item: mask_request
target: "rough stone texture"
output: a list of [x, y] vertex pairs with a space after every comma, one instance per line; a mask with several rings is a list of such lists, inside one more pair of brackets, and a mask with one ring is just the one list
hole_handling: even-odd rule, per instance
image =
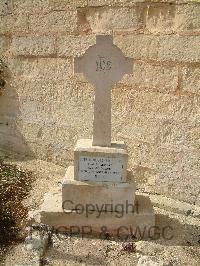
[[76, 28], [77, 19], [75, 10], [67, 10], [69, 11], [52, 12], [45, 14], [30, 15], [29, 22], [30, 31], [32, 31], [36, 33], [40, 32], [41, 33], [45, 33], [47, 34], [52, 33], [73, 32]]
[[29, 56], [47, 56], [54, 55], [55, 53], [55, 38], [43, 36], [41, 37], [42, 36], [38, 37], [17, 37], [13, 39], [11, 47], [12, 51], [14, 55]]
[[58, 38], [57, 41], [57, 50], [58, 56], [74, 56], [74, 57], [82, 55], [90, 46], [95, 44], [96, 43], [96, 39], [95, 35], [89, 36], [76, 36], [70, 35], [72, 36], [63, 36]]
[[89, 9], [89, 10], [86, 14], [86, 18], [92, 31], [96, 34], [105, 33], [109, 34], [116, 30], [134, 30], [138, 29], [143, 26], [142, 21], [142, 10], [138, 8], [117, 8], [113, 9], [105, 8], [96, 8], [94, 9]]
[[176, 20], [176, 6], [174, 5], [163, 5], [157, 4], [159, 5], [152, 5], [148, 6], [147, 10], [147, 14], [146, 29], [150, 32], [155, 34], [156, 33], [162, 32], [165, 33], [172, 33], [176, 28], [176, 24], [175, 26]]
[[0, 22], [0, 34], [18, 33], [23, 33], [28, 31], [28, 17], [24, 14], [19, 14], [15, 15], [11, 14], [6, 16], [1, 17]]
[[[200, 59], [200, 50], [192, 47], [200, 47], [200, 36], [180, 36], [174, 35], [166, 36], [156, 36], [139, 34], [139, 35], [116, 36], [115, 40], [115, 44], [120, 47], [126, 56], [132, 57], [136, 59], [148, 59], [160, 61], [164, 61], [191, 62], [198, 62]], [[180, 47], [185, 47], [181, 49]]]
[[49, 0], [51, 9], [56, 10], [63, 10], [71, 8], [79, 7], [83, 7], [87, 6], [87, 0], [63, 0], [65, 1], [61, 0]]
[[[40, 81], [42, 81], [40, 82], [52, 80], [50, 81], [56, 81], [67, 80], [68, 77], [72, 75], [72, 60], [68, 58], [68, 59], [48, 57], [49, 58], [29, 58], [17, 59], [13, 61], [15, 62], [11, 62], [12, 71], [15, 73], [16, 77], [21, 79], [23, 78], [27, 80], [35, 82]], [[40, 85], [42, 86], [45, 84], [43, 83]], [[15, 64], [17, 64], [16, 68]]]
[[88, 0], [88, 5], [91, 6], [131, 6], [135, 5], [136, 2], [140, 3], [141, 2], [145, 2], [145, 0]]
[[193, 93], [195, 93], [200, 94], [200, 68], [192, 67], [184, 67], [182, 71], [183, 78], [182, 76], [183, 82], [183, 90]]
[[199, 4], [193, 5], [190, 4], [186, 5], [182, 5], [177, 7], [175, 20], [177, 21], [175, 23], [177, 31], [192, 32], [199, 32], [200, 30], [200, 19], [199, 14], [200, 10], [200, 6]]
[[14, 11], [16, 13], [26, 13], [31, 14], [43, 12], [44, 13], [50, 11], [49, 0], [33, 0], [35, 1], [29, 0], [25, 0], [27, 1], [21, 0], [15, 0], [13, 1]]
[[143, 3], [147, 2], [148, 4], [152, 2], [153, 3], [157, 3], [159, 2], [164, 4], [165, 3], [175, 3], [179, 4], [186, 3], [197, 3], [200, 1], [198, 0], [88, 0], [88, 5], [91, 6], [135, 6], [135, 4], [139, 3]]
[[[129, 165], [134, 172], [137, 182], [140, 186], [150, 191], [154, 191], [156, 186], [157, 193], [173, 196], [182, 200], [194, 203], [199, 192], [199, 112], [199, 101], [197, 97], [178, 96], [166, 94], [162, 94], [142, 92], [135, 92], [128, 87], [123, 89], [115, 88], [113, 95], [113, 106], [115, 117], [113, 117], [113, 136], [120, 138], [125, 140], [129, 149]], [[117, 114], [121, 115], [119, 120]]]
[[127, 85], [136, 87], [141, 89], [147, 89], [151, 90], [156, 89], [162, 92], [175, 91], [177, 87], [178, 83], [178, 71], [177, 67], [169, 67], [152, 64], [150, 64], [142, 62], [135, 62], [134, 65], [133, 70], [133, 74], [127, 76], [121, 81], [120, 82]]
[[12, 6], [12, 1], [10, 0], [1, 0], [0, 3], [0, 16], [3, 16], [11, 13], [12, 12], [13, 4]]
[[8, 38], [4, 36], [0, 36], [0, 56], [3, 56], [7, 49], [8, 49], [9, 45], [9, 39]]
[[126, 77], [112, 89], [112, 140], [124, 140], [128, 146], [129, 162], [129, 169], [133, 170], [140, 189], [149, 192], [159, 193], [173, 198], [200, 205], [199, 186], [199, 153], [200, 147], [199, 138], [200, 124], [199, 71], [200, 65], [199, 4], [195, 1], [183, 0], [179, 1], [171, 0], [167, 1], [119, 0], [101, 0], [97, 1], [89, 0], [87, 7], [84, 1], [62, 1], [58, 0], [28, 1], [17, 0], [13, 1], [13, 8], [9, 9], [3, 4], [8, 1], [2, 0], [0, 4], [0, 57], [7, 66], [5, 75], [6, 85], [0, 97], [0, 149], [29, 155], [65, 166], [72, 164], [74, 146], [78, 138], [92, 138], [94, 87], [87, 83], [81, 75], [73, 75], [73, 57], [83, 55], [89, 46], [94, 45], [96, 32], [113, 32], [115, 43], [121, 48], [125, 55], [134, 58], [133, 74]]
[[178, 6], [174, 5], [163, 5], [159, 3], [160, 4], [153, 4], [148, 6], [147, 10], [147, 14], [146, 29], [150, 32], [154, 34], [158, 33], [162, 33], [185, 32], [190, 32], [188, 31], [195, 32], [199, 32], [200, 28], [200, 19], [198, 13], [199, 15], [200, 9], [200, 5], [197, 4], [196, 6], [190, 5], [191, 4], [186, 5], [182, 5]]
[[[147, 122], [155, 121], [157, 119], [164, 122], [166, 121], [170, 121], [170, 119], [175, 122], [191, 121], [192, 124], [198, 123], [199, 115], [200, 115], [199, 110], [200, 100], [198, 96], [194, 95], [191, 96], [174, 94], [175, 95], [154, 92], [138, 91], [133, 88], [128, 87], [124, 86], [117, 86], [113, 91], [113, 107], [115, 111], [113, 115], [117, 118], [114, 119], [119, 119], [119, 122], [117, 123], [113, 121], [113, 126], [117, 128], [121, 131], [126, 125], [131, 127], [134, 120], [141, 115], [147, 118]], [[149, 139], [150, 131], [149, 134], [143, 134], [143, 140], [148, 137]], [[119, 113], [117, 112], [121, 113], [120, 119], [116, 117]], [[126, 122], [130, 121], [127, 125], [124, 121], [125, 118]], [[120, 122], [125, 124], [123, 128]], [[132, 136], [128, 136], [131, 138]], [[140, 124], [137, 125], [140, 126]]]

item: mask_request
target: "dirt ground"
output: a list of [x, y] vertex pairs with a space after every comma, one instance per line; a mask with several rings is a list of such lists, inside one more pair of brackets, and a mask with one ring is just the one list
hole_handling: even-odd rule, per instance
[[[130, 239], [122, 241], [122, 239], [99, 239], [74, 236], [73, 237], [55, 234], [52, 237], [52, 242], [46, 253], [43, 261], [43, 265], [50, 265], [54, 266], [63, 265], [148, 265], [182, 266], [183, 265], [200, 266], [200, 223], [199, 216], [186, 215], [170, 211], [163, 208], [154, 207], [156, 215], [156, 225], [158, 229], [154, 239], [136, 241]], [[62, 167], [50, 163], [37, 160], [30, 160], [26, 158], [16, 158], [8, 157], [6, 161], [16, 165], [20, 169], [26, 171], [32, 171], [36, 177], [36, 181], [32, 185], [32, 189], [23, 203], [27, 207], [29, 211], [33, 211], [37, 210], [42, 202], [43, 194], [60, 186], [66, 170]], [[6, 254], [5, 259], [2, 265], [10, 266], [33, 265], [37, 265], [35, 255], [27, 251], [25, 244], [21, 242], [10, 247]], [[162, 232], [159, 228], [170, 228], [169, 231]], [[129, 248], [126, 247], [129, 242]]]

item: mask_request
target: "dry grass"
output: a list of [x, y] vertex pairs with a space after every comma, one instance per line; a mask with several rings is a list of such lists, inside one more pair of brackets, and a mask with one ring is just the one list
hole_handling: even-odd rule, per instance
[[23, 222], [25, 221], [27, 214], [27, 208], [24, 207], [22, 201], [28, 194], [31, 188], [31, 184], [34, 179], [32, 173], [20, 171], [16, 166], [6, 164], [0, 161], [0, 257], [7, 250], [8, 246], [17, 242], [20, 238], [20, 232], [22, 228]]

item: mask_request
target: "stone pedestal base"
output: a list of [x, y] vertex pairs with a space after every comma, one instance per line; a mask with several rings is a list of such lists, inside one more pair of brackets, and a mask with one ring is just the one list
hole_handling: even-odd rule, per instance
[[93, 210], [98, 211], [98, 210], [117, 211], [122, 209], [122, 208], [131, 210], [134, 209], [135, 193], [136, 187], [132, 177], [131, 179], [131, 174], [128, 175], [129, 182], [119, 182], [121, 183], [113, 182], [105, 182], [83, 181], [79, 181], [75, 180], [74, 175], [74, 167], [70, 166], [67, 171], [65, 178], [62, 184], [62, 205], [63, 209], [71, 210], [78, 209], [82, 209], [82, 206], [87, 206], [89, 210]]
[[126, 212], [126, 210], [122, 210], [117, 212], [110, 212], [90, 211], [88, 212], [86, 208], [82, 210], [73, 210], [75, 211], [68, 210], [62, 210], [62, 197], [61, 192], [51, 194], [46, 194], [43, 203], [41, 207], [40, 218], [40, 222], [48, 225], [53, 227], [59, 231], [64, 231], [70, 234], [75, 233], [79, 234], [84, 236], [84, 234], [95, 235], [98, 237], [103, 237], [107, 233], [111, 236], [115, 236], [119, 238], [123, 236], [133, 236], [137, 238], [142, 239], [148, 238], [153, 236], [154, 232], [155, 220], [155, 216], [152, 205], [149, 198], [144, 196], [136, 195], [135, 204], [136, 207], [134, 212]]

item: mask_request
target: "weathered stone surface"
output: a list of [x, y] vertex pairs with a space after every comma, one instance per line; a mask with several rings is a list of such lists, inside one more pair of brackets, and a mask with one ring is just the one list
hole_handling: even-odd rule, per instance
[[23, 32], [23, 33], [28, 31], [28, 19], [27, 15], [23, 14], [19, 14], [17, 15], [11, 14], [13, 15], [9, 15], [1, 17], [0, 24], [0, 34], [18, 33], [21, 32], [19, 33]]
[[137, 212], [133, 213], [124, 213], [121, 218], [117, 217], [119, 213], [113, 212], [103, 212], [99, 218], [98, 216], [98, 212], [93, 212], [89, 215], [87, 215], [85, 210], [82, 214], [74, 212], [68, 211], [63, 212], [62, 207], [62, 198], [61, 193], [50, 193], [45, 195], [44, 201], [41, 207], [40, 216], [40, 222], [56, 228], [61, 231], [69, 231], [71, 226], [75, 226], [82, 229], [82, 226], [86, 226], [91, 229], [90, 234], [93, 235], [97, 234], [102, 233], [102, 226], [106, 226], [107, 231], [112, 235], [119, 235], [128, 234], [127, 229], [130, 228], [132, 229], [132, 234], [137, 237], [141, 237], [140, 233], [142, 232], [143, 238], [151, 237], [154, 233], [155, 220], [155, 216], [150, 200], [146, 197], [140, 195], [136, 196], [136, 200], [138, 203], [138, 208]]
[[127, 123], [131, 126], [131, 122], [135, 119], [136, 115], [138, 116], [140, 113], [146, 115], [148, 120], [149, 119], [158, 117], [163, 118], [172, 119], [179, 122], [186, 121], [198, 121], [199, 117], [199, 109], [200, 101], [199, 97], [195, 95], [189, 97], [186, 95], [175, 95], [144, 91], [138, 91], [133, 88], [118, 85], [113, 91], [113, 101], [114, 116], [122, 112], [118, 123], [114, 123], [117, 128], [122, 127], [121, 122], [126, 119]]
[[[43, 81], [42, 77], [36, 80], [29, 78], [25, 78], [21, 77], [20, 79], [17, 78], [13, 79], [13, 84], [4, 92], [4, 96], [12, 97], [16, 97], [17, 94], [19, 99], [20, 97], [21, 102], [29, 102], [34, 101], [39, 103], [43, 102], [48, 105], [48, 101], [53, 103], [58, 107], [60, 103], [63, 108], [74, 110], [72, 109], [75, 108], [81, 110], [87, 106], [88, 110], [92, 111], [93, 92], [91, 88], [88, 84], [84, 83], [79, 84], [72, 81], [74, 80], [70, 80], [71, 77], [67, 77], [59, 80], [59, 84], [56, 80], [52, 81], [48, 80]], [[66, 122], [59, 119], [60, 125], [66, 125]], [[80, 105], [76, 107], [78, 102], [81, 101]], [[88, 125], [83, 128], [88, 128], [89, 124], [88, 120]], [[67, 85], [64, 84], [68, 81]]]
[[55, 38], [51, 37], [39, 36], [41, 37], [35, 37], [30, 36], [32, 37], [15, 37], [12, 41], [11, 49], [14, 55], [33, 56], [45, 56], [54, 55], [55, 53]]
[[9, 47], [9, 39], [8, 38], [4, 36], [0, 36], [0, 56], [2, 56], [6, 51]]
[[139, 59], [143, 58], [150, 59], [156, 59], [157, 57], [158, 50], [160, 39], [158, 36], [142, 35], [136, 35], [126, 36], [116, 35], [118, 36], [114, 36], [114, 42], [123, 52], [126, 56], [130, 56], [135, 59]]
[[[173, 61], [194, 62], [198, 62], [200, 58], [200, 49], [193, 49], [193, 47], [200, 47], [200, 36], [163, 36], [137, 35], [134, 36], [116, 36], [114, 40], [115, 44], [122, 49], [123, 53], [127, 56], [132, 57], [135, 59], [151, 59], [165, 61]], [[180, 47], [184, 47], [184, 49], [180, 49]]]
[[200, 68], [192, 67], [184, 67], [182, 70], [182, 86], [183, 90], [194, 93], [200, 94]]
[[[52, 125], [52, 135], [53, 141], [59, 142], [55, 135], [61, 130], [56, 127], [65, 127], [65, 134], [62, 136], [66, 136], [67, 132], [72, 132], [71, 139], [82, 135], [86, 137], [91, 136], [92, 120], [92, 102], [93, 94], [91, 88], [86, 84], [78, 84], [71, 82], [70, 77], [65, 75], [57, 66], [57, 75], [59, 76], [54, 75], [54, 80], [52, 80], [51, 74], [47, 80], [48, 70], [51, 71], [53, 65], [46, 66], [46, 71], [43, 67], [43, 71], [39, 68], [40, 64], [36, 64], [32, 69], [32, 74], [24, 70], [24, 76], [20, 78], [12, 79], [12, 86], [7, 90], [12, 93], [15, 98], [18, 95], [20, 102], [16, 100], [18, 107], [18, 111], [20, 107], [20, 115], [23, 117], [24, 121], [45, 125]], [[80, 132], [80, 119], [79, 114], [82, 113], [83, 120], [81, 123], [82, 132]], [[49, 140], [49, 134], [44, 136], [46, 139], [47, 144]], [[47, 73], [45, 79], [43, 74]], [[87, 125], [83, 122], [87, 120]], [[59, 61], [60, 65], [63, 61]], [[62, 71], [66, 71], [65, 67]], [[5, 102], [4, 97], [1, 98]], [[42, 130], [46, 130], [44, 126]], [[82, 111], [87, 109], [87, 112]], [[52, 62], [55, 60], [49, 60]], [[53, 73], [56, 73], [55, 69]], [[54, 66], [56, 69], [56, 64]], [[81, 102], [81, 104], [77, 103]], [[70, 143], [70, 139], [68, 144]]]
[[[190, 144], [182, 142], [178, 139], [172, 139], [165, 143], [161, 143], [162, 137], [159, 130], [154, 130], [154, 126], [156, 122], [151, 126], [148, 121], [146, 126], [139, 124], [138, 126], [136, 121], [135, 131], [133, 128], [133, 131], [137, 134], [134, 138], [124, 134], [124, 132], [118, 135], [120, 138], [125, 139], [128, 146], [129, 162], [129, 169], [132, 169], [139, 188], [143, 188], [148, 192], [156, 192], [170, 197], [180, 199], [194, 204], [199, 187], [198, 183], [199, 181], [199, 149], [198, 140], [192, 140]], [[155, 143], [149, 143], [148, 136], [143, 139], [143, 135], [148, 134], [155, 138]], [[172, 135], [179, 135], [180, 125], [177, 125]], [[181, 129], [183, 137], [188, 135], [184, 131], [184, 124]], [[143, 128], [147, 128], [149, 130], [142, 134]], [[195, 132], [199, 132], [199, 128], [197, 128]], [[140, 136], [138, 132], [141, 132]], [[190, 193], [187, 193], [189, 189]]]
[[[126, 125], [122, 128], [122, 125], [114, 126], [114, 133], [118, 135], [118, 139], [120, 137], [126, 138], [129, 140], [145, 142], [152, 143], [157, 143], [157, 145], [170, 145], [176, 147], [188, 148], [193, 149], [198, 149], [199, 147], [198, 137], [199, 125], [198, 121], [194, 122], [189, 120], [175, 121], [172, 119], [162, 118], [155, 114], [150, 115], [139, 113], [133, 113], [134, 119], [127, 119], [124, 117], [123, 121]], [[128, 116], [128, 112], [126, 115]]]
[[200, 29], [200, 17], [199, 19], [200, 6], [198, 5], [194, 6], [189, 4], [187, 5], [163, 5], [159, 3], [157, 4], [153, 4], [149, 6], [148, 5], [147, 12], [146, 23], [146, 27], [148, 31], [155, 34], [158, 33], [164, 33], [182, 32], [194, 31], [192, 32], [199, 31]]
[[67, 10], [69, 11], [65, 11], [53, 12], [41, 15], [40, 14], [36, 15], [30, 15], [29, 21], [30, 27], [30, 31], [43, 33], [47, 33], [47, 34], [55, 32], [59, 33], [64, 32], [74, 32], [77, 26], [77, 12], [72, 10]]
[[135, 3], [145, 2], [145, 0], [88, 0], [88, 5], [91, 6], [98, 6], [96, 7], [101, 6], [131, 6], [135, 5]]
[[13, 5], [12, 6], [12, 1], [10, 0], [1, 0], [0, 3], [0, 16], [4, 16], [9, 14], [12, 13]]
[[[76, 107], [76, 108], [71, 106], [67, 107], [68, 102], [52, 100], [48, 106], [44, 101], [43, 105], [41, 102], [27, 100], [23, 102], [21, 102], [21, 117], [23, 118], [24, 122], [28, 122], [29, 124], [32, 120], [33, 123], [50, 125], [55, 124], [55, 126], [58, 126], [58, 124], [65, 125], [67, 130], [67, 124], [70, 123], [70, 129], [68, 130], [74, 130], [76, 134], [79, 127], [74, 124], [79, 122], [78, 116], [77, 117], [73, 119], [73, 116], [80, 114], [83, 110], [83, 107]], [[88, 113], [81, 117], [87, 118]], [[86, 127], [84, 131], [88, 132], [87, 128]], [[57, 139], [56, 142], [58, 142], [59, 143]], [[65, 144], [61, 144], [62, 146]], [[55, 130], [56, 132], [56, 127]]]
[[48, 145], [39, 140], [36, 141], [38, 142], [26, 142], [28, 147], [30, 151], [29, 151], [28, 155], [36, 156], [42, 160], [44, 160], [48, 162], [55, 162], [60, 165], [68, 165], [72, 164], [73, 158], [73, 154], [65, 144], [61, 145], [58, 143], [48, 143]]
[[96, 38], [94, 35], [84, 36], [74, 36], [70, 35], [72, 36], [63, 36], [58, 38], [57, 41], [57, 50], [58, 56], [79, 56], [83, 54], [90, 46], [95, 44], [96, 42]]
[[34, 123], [24, 123], [24, 121], [23, 120], [19, 120], [18, 122], [17, 120], [17, 126], [21, 133], [24, 138], [25, 141], [32, 142], [32, 143], [36, 142], [40, 142], [41, 138], [42, 140], [41, 136], [44, 130], [41, 126], [40, 124]]
[[139, 89], [146, 89], [151, 90], [155, 89], [161, 92], [166, 92], [175, 91], [177, 87], [178, 81], [178, 71], [177, 67], [169, 67], [158, 65], [145, 63], [141, 62], [139, 63], [135, 62], [133, 68], [133, 74], [130, 75], [123, 78], [123, 80], [119, 83], [122, 83], [128, 85], [133, 86]]
[[[141, 167], [136, 166], [133, 170], [133, 173], [140, 187], [144, 189], [149, 192], [153, 192], [156, 185], [156, 191], [160, 194], [168, 196], [166, 197], [178, 198], [183, 201], [185, 201], [194, 204], [196, 200], [196, 195], [198, 195], [199, 187], [199, 149], [193, 149], [173, 147], [167, 146], [153, 145], [149, 145], [146, 148], [146, 156], [144, 153], [140, 163]], [[191, 158], [191, 153], [193, 155]]]
[[97, 9], [89, 9], [87, 13], [86, 14], [86, 18], [90, 26], [90, 27], [95, 34], [104, 33], [111, 33], [112, 31], [125, 29], [123, 30], [134, 30], [138, 29], [143, 26], [142, 22], [142, 10], [138, 8], [139, 9], [133, 8], [135, 9], [125, 8], [115, 8], [111, 9], [103, 8], [99, 8]]
[[[199, 102], [198, 97], [176, 96], [153, 93], [130, 91], [130, 88], [122, 89], [118, 86], [113, 92], [113, 108], [114, 112], [113, 127], [113, 136], [118, 139], [124, 139], [129, 147], [128, 151], [129, 157], [129, 166], [133, 169], [136, 180], [140, 187], [145, 188], [146, 191], [155, 191], [155, 186], [157, 192], [166, 195], [192, 203], [196, 200], [199, 188], [198, 181], [199, 183], [199, 136]], [[117, 117], [120, 113], [120, 119]], [[134, 109], [133, 113], [129, 112]]]
[[88, 0], [88, 5], [91, 6], [97, 6], [95, 7], [102, 6], [135, 6], [135, 4], [140, 3], [147, 2], [149, 4], [150, 2], [155, 3], [174, 3], [178, 4], [185, 3], [198, 3], [198, 0], [163, 0]]
[[89, 181], [77, 181], [74, 176], [74, 167], [70, 166], [67, 170], [65, 177], [62, 184], [62, 202], [64, 211], [67, 210], [81, 209], [82, 207], [79, 205], [85, 206], [90, 205], [90, 211], [92, 204], [94, 208], [93, 211], [97, 211], [100, 209], [106, 211], [112, 211], [117, 210], [117, 206], [122, 208], [127, 211], [134, 211], [135, 201], [135, 192], [136, 188], [134, 183], [133, 178], [126, 182], [121, 183], [117, 182], [107, 182]]
[[87, 6], [87, 0], [63, 0], [65, 1], [61, 0], [50, 0], [50, 6], [52, 10], [62, 10], [66, 9], [79, 7], [83, 7]]
[[48, 12], [50, 9], [49, 4], [49, 0], [33, 0], [35, 1], [29, 0], [24, 1], [22, 0], [15, 0], [14, 3], [14, 12], [17, 13], [27, 13], [31, 14], [43, 12]]
[[45, 84], [45, 81], [49, 81], [50, 80], [53, 82], [63, 80], [69, 80], [69, 76], [73, 75], [72, 74], [72, 61], [71, 59], [55, 58], [29, 58], [31, 59], [25, 58], [27, 59], [18, 59], [8, 60], [8, 67], [17, 77], [17, 75], [36, 82], [40, 80], [42, 82], [41, 87]]
[[12, 132], [15, 132], [17, 129], [17, 124], [15, 118], [15, 117], [4, 116], [1, 112], [0, 117], [0, 132], [2, 135], [5, 134], [12, 135]]
[[200, 28], [200, 19], [199, 15], [200, 11], [200, 7], [199, 3], [196, 2], [196, 5], [195, 2], [194, 0], [194, 5], [192, 5], [190, 4], [177, 6], [176, 15], [175, 20], [176, 18], [176, 27], [177, 31], [192, 32], [199, 32]]
[[[173, 61], [194, 62], [198, 62], [200, 58], [200, 49], [193, 49], [193, 47], [199, 47], [200, 45], [200, 36], [191, 36], [177, 37], [179, 36], [173, 37], [173, 36], [169, 38], [163, 38], [160, 42], [160, 47], [158, 50], [158, 59], [163, 60]], [[184, 47], [184, 49], [180, 49], [180, 47]]]
[[166, 33], [172, 33], [176, 26], [174, 25], [176, 21], [175, 19], [176, 7], [175, 5], [162, 5], [159, 4], [155, 5], [149, 5], [147, 9], [146, 24], [146, 29], [152, 33], [157, 33], [161, 32]]

